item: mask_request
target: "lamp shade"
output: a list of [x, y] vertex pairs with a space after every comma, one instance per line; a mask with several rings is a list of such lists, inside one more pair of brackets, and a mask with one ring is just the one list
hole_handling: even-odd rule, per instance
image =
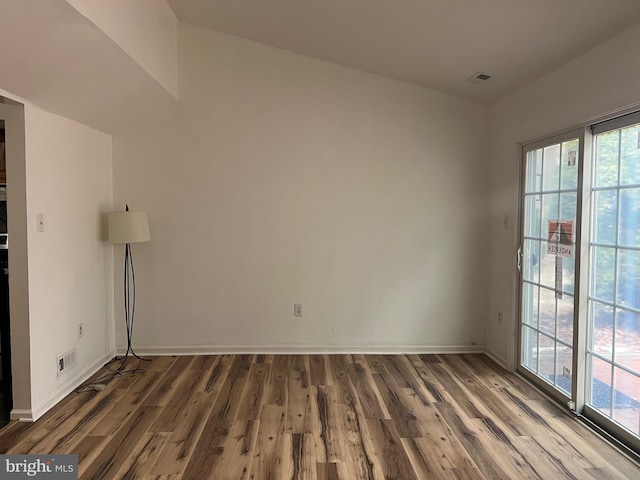
[[108, 213], [108, 242], [118, 244], [144, 242], [150, 240], [150, 236], [147, 213], [143, 211], [120, 211]]

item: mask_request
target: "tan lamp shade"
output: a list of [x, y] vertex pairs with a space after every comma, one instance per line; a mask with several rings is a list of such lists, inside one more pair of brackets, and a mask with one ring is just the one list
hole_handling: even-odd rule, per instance
[[118, 212], [112, 212], [108, 213], [108, 242], [118, 244], [144, 242], [150, 240], [150, 236], [147, 213], [143, 211], [120, 211]]

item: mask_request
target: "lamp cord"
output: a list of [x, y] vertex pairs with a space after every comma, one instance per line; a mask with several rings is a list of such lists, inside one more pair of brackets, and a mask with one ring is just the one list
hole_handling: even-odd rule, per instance
[[93, 392], [102, 390], [110, 381], [123, 376], [128, 373], [144, 373], [145, 369], [141, 367], [142, 361], [151, 361], [147, 359], [138, 359], [138, 363], [136, 367], [128, 369], [121, 369], [122, 365], [116, 369], [111, 368], [111, 364], [121, 360], [116, 357], [105, 365], [104, 367], [108, 372], [97, 378], [86, 382], [76, 389], [76, 393]]

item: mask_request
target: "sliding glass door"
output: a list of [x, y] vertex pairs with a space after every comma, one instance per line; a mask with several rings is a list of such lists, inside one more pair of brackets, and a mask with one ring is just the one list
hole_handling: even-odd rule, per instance
[[580, 137], [573, 133], [565, 136], [529, 146], [524, 153], [523, 212], [523, 233], [519, 262], [521, 270], [521, 299], [520, 360], [523, 373], [533, 377], [552, 394], [563, 399], [571, 399], [574, 341], [575, 283], [575, 235], [578, 206], [578, 171], [580, 164]]
[[624, 117], [523, 147], [521, 195], [521, 231], [518, 258], [520, 294], [519, 349], [519, 371], [551, 395], [604, 428], [636, 451], [640, 453], [640, 115]]
[[587, 350], [587, 384], [586, 407], [591, 415], [614, 425], [616, 429], [626, 436], [640, 438], [640, 123], [633, 123], [640, 119], [636, 117], [607, 123], [594, 127], [594, 171], [591, 191], [593, 200], [593, 224], [590, 242], [591, 274], [589, 296], [589, 342]]

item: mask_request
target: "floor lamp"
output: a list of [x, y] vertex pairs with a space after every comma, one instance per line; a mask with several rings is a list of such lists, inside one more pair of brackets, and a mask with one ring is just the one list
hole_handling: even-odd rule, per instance
[[125, 211], [113, 212], [108, 213], [108, 242], [116, 244], [125, 244], [124, 267], [124, 307], [127, 342], [127, 349], [122, 359], [122, 363], [118, 369], [123, 369], [130, 355], [143, 361], [135, 352], [132, 345], [136, 298], [135, 279], [135, 274], [131, 250], [131, 243], [150, 241], [150, 235], [147, 216], [145, 211], [130, 211], [127, 204]]

